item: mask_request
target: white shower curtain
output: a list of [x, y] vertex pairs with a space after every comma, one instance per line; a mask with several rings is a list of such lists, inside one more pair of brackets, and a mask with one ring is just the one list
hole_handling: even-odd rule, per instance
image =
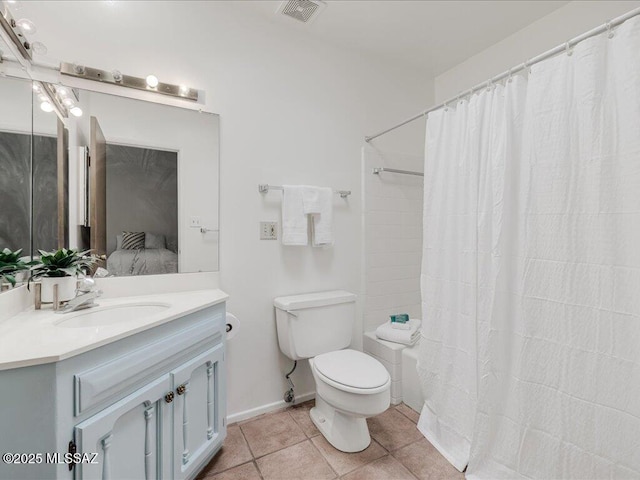
[[578, 44], [571, 56], [564, 54], [533, 66], [528, 82], [521, 78], [473, 97], [470, 102], [428, 117], [425, 169], [424, 249], [422, 282], [424, 322], [419, 368], [426, 399], [419, 426], [425, 435], [459, 469], [468, 463], [467, 478], [640, 478], [640, 52], [640, 19], [636, 17], [617, 28], [612, 39], [603, 34]]

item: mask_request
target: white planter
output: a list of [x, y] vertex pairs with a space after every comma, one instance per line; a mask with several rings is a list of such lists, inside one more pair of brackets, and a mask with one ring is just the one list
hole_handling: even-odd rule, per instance
[[76, 296], [77, 277], [66, 276], [68, 277], [41, 277], [41, 301], [44, 303], [53, 303], [53, 285], [58, 284], [58, 300], [59, 302], [71, 300]]

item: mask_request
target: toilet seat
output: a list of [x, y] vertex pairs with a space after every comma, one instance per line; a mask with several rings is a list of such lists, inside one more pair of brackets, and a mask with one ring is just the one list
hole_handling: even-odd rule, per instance
[[368, 355], [355, 350], [345, 349], [322, 354], [313, 358], [311, 365], [318, 377], [328, 384], [340, 390], [352, 393], [365, 394], [375, 394], [389, 388], [390, 378], [388, 371], [379, 361]]

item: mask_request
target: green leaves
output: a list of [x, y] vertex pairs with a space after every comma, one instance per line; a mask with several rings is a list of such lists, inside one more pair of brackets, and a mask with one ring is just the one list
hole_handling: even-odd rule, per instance
[[55, 277], [74, 276], [81, 273], [88, 273], [97, 260], [96, 257], [90, 254], [90, 250], [80, 252], [76, 249], [69, 249], [63, 248], [56, 251], [48, 252], [39, 250], [40, 258], [37, 266], [32, 269], [30, 281], [43, 277]]
[[68, 249], [64, 248], [50, 252], [39, 250], [40, 259], [28, 261], [21, 257], [22, 249], [13, 251], [5, 247], [0, 253], [0, 278], [14, 286], [16, 282], [16, 274], [22, 271], [30, 271], [29, 283], [42, 277], [56, 277], [75, 276], [82, 273], [89, 273], [98, 259], [87, 250], [80, 252], [76, 249]]
[[38, 261], [27, 261], [21, 257], [22, 249], [12, 251], [6, 247], [0, 253], [0, 278], [14, 286], [15, 286], [16, 282], [15, 274], [21, 271], [29, 270], [31, 266], [36, 265]]

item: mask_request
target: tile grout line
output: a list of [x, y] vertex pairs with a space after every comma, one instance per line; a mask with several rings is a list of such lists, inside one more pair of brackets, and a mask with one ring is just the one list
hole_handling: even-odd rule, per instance
[[[301, 443], [307, 440], [310, 440], [310, 436], [309, 438], [304, 431], [289, 413], [289, 416], [296, 426], [300, 429], [303, 434], [305, 438], [297, 442], [284, 446], [273, 451], [260, 456], [256, 456], [251, 449], [249, 445], [250, 452], [254, 460], [257, 460], [285, 449]], [[277, 412], [280, 413], [285, 413], [283, 412]], [[244, 437], [244, 433], [242, 431], [243, 435]], [[288, 413], [290, 412], [285, 412]], [[248, 445], [248, 440], [247, 443]]]
[[[212, 478], [235, 468], [237, 468], [247, 464], [250, 463], [254, 462], [253, 458], [250, 460], [248, 460], [237, 465], [232, 466], [216, 472], [209, 473], [203, 477], [202, 476], [202, 480], [210, 478]], [[199, 475], [198, 477], [195, 478], [199, 478]]]
[[256, 470], [257, 471], [260, 478], [260, 479], [264, 480], [264, 477], [255, 459], [253, 459], [252, 462], [253, 465]]
[[330, 469], [334, 474], [334, 479], [337, 479], [341, 477], [338, 473], [332, 466], [319, 449], [311, 439], [308, 439], [308, 440], [312, 446], [319, 454], [321, 459], [328, 465]]
[[246, 438], [241, 426], [238, 426], [238, 427], [245, 442], [246, 443], [252, 458], [253, 459], [255, 460], [255, 456], [251, 447], [251, 446]]

